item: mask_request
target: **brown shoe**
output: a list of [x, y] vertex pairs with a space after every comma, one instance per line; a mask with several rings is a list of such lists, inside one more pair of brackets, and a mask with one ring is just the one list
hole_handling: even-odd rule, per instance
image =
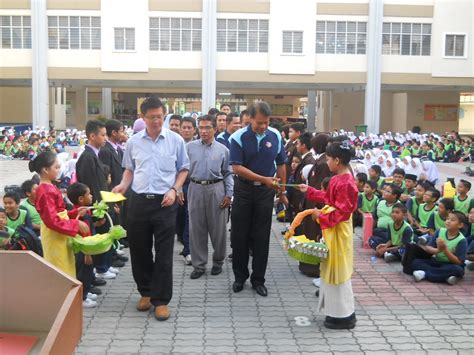
[[168, 319], [170, 315], [169, 310], [167, 305], [161, 305], [155, 307], [155, 315], [156, 319], [160, 321], [164, 321]]
[[144, 312], [149, 310], [152, 306], [151, 302], [150, 301], [150, 297], [141, 297], [141, 298], [137, 304], [136, 309], [141, 312]]

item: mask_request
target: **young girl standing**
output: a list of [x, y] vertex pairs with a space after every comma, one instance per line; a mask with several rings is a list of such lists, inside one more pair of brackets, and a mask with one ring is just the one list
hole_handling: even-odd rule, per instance
[[72, 247], [68, 242], [68, 236], [73, 237], [80, 233], [81, 235], [86, 236], [89, 234], [89, 228], [85, 222], [73, 219], [69, 220], [61, 192], [52, 183], [58, 176], [60, 170], [60, 166], [55, 154], [49, 151], [40, 154], [33, 160], [29, 161], [29, 170], [40, 175], [40, 184], [37, 189], [36, 206], [42, 220], [41, 229], [41, 234], [44, 258], [61, 270], [74, 278], [76, 277], [75, 266], [75, 259]]
[[330, 181], [327, 191], [323, 192], [303, 184], [299, 186], [300, 191], [306, 192], [306, 198], [311, 201], [323, 203], [330, 207], [322, 210], [315, 209], [314, 215], [319, 221], [325, 242], [329, 250], [329, 256], [321, 262], [321, 284], [318, 309], [326, 314], [325, 327], [332, 329], [351, 329], [355, 327], [356, 321], [354, 301], [351, 283], [351, 277], [353, 270], [353, 231], [351, 215], [357, 208], [358, 191], [349, 167], [349, 163], [353, 152], [348, 141], [331, 143], [326, 149], [327, 163], [331, 172], [335, 174]]

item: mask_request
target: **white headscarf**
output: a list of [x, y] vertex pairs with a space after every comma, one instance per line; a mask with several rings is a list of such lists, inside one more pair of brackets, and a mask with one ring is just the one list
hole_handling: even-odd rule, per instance
[[[374, 164], [373, 157], [374, 159], [372, 152], [371, 152], [367, 150], [367, 151], [364, 152], [364, 158], [363, 162], [367, 168], [369, 168]], [[367, 158], [367, 156], [368, 155], [371, 157]]]
[[[394, 169], [396, 168], [395, 161], [393, 158], [389, 158], [387, 159], [386, 159], [384, 167], [382, 167], [382, 171], [383, 171], [386, 177], [388, 177], [392, 176]], [[391, 165], [390, 167], [386, 164], [389, 162], [391, 163]]]
[[[412, 169], [411, 164], [411, 157], [409, 156], [405, 156], [404, 158], [400, 159], [400, 163], [396, 165], [403, 169], [404, 169], [405, 173], [409, 173], [410, 169]], [[405, 164], [404, 160], [408, 161]]]
[[438, 180], [439, 176], [438, 168], [437, 167], [432, 161], [426, 160], [422, 162], [423, 172], [420, 174], [425, 176], [428, 181], [434, 183]]
[[380, 166], [383, 170], [383, 168], [385, 165], [385, 156], [381, 154], [379, 154], [376, 160], [375, 164]]
[[[411, 161], [409, 170], [405, 172], [407, 173], [415, 175], [418, 179], [423, 171], [423, 168], [421, 164], [421, 162], [419, 158], [413, 158]], [[415, 164], [415, 165], [413, 168], [413, 164]]]
[[360, 161], [356, 161], [353, 165], [351, 164], [354, 176], [355, 176], [359, 173], [365, 173], [367, 176], [368, 174], [368, 168], [364, 163]]
[[309, 164], [304, 166], [301, 173], [304, 180], [307, 182], [308, 180], [310, 170], [312, 169], [314, 165], [313, 164]]

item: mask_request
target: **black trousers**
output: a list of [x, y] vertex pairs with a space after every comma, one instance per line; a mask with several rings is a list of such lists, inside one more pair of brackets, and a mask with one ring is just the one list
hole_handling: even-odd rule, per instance
[[[161, 207], [163, 196], [157, 194], [155, 199], [150, 199], [132, 192], [128, 208], [127, 220], [129, 244], [132, 266], [132, 273], [139, 292], [143, 297], [150, 297], [153, 306], [167, 305], [172, 297], [172, 288], [173, 284], [172, 277], [173, 255], [174, 238], [176, 222], [177, 203], [169, 207]], [[152, 251], [153, 246], [155, 251], [154, 259]]]
[[264, 186], [254, 186], [235, 178], [234, 193], [234, 198], [231, 219], [232, 223], [231, 240], [233, 252], [232, 262], [235, 281], [242, 282], [249, 278], [248, 262], [249, 260], [249, 247], [253, 248], [252, 270], [251, 281], [252, 285], [265, 284], [265, 274], [267, 265], [269, 248], [269, 240], [271, 229], [273, 204], [275, 191]]
[[93, 273], [94, 265], [86, 265], [84, 262], [84, 257], [85, 257], [83, 253], [75, 253], [76, 276], [77, 279], [82, 282], [83, 286], [83, 300], [87, 299], [87, 294], [89, 293], [92, 286], [92, 282], [94, 279], [94, 271]]

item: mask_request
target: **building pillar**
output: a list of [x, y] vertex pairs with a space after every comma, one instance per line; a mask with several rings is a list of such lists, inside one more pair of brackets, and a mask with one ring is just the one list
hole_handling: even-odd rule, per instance
[[76, 99], [75, 101], [76, 105], [75, 110], [75, 128], [80, 129], [84, 129], [87, 121], [88, 115], [88, 88], [79, 88], [76, 92]]
[[47, 74], [48, 70], [47, 56], [48, 48], [47, 15], [47, 0], [36, 0], [31, 2], [32, 48], [32, 121], [33, 127], [49, 127], [49, 113], [48, 80]]
[[102, 113], [106, 119], [112, 119], [113, 104], [112, 95], [112, 89], [110, 88], [102, 88]]
[[308, 131], [314, 132], [316, 129], [316, 97], [316, 91], [314, 90], [310, 90], [307, 95], [308, 103], [307, 123], [307, 127]]
[[383, 18], [383, 0], [369, 0], [369, 15], [367, 33], [367, 80], [365, 94], [365, 105], [364, 122], [367, 127], [367, 133], [379, 133], [380, 121], [380, 106], [381, 90], [382, 42]]
[[215, 107], [216, 95], [216, 44], [217, 11], [217, 2], [214, 0], [203, 0], [202, 23], [202, 112], [207, 113], [210, 108]]
[[52, 115], [51, 119], [52, 119], [54, 129], [62, 130], [66, 129], [66, 88], [62, 87], [56, 87], [51, 89], [52, 103], [53, 104]]

